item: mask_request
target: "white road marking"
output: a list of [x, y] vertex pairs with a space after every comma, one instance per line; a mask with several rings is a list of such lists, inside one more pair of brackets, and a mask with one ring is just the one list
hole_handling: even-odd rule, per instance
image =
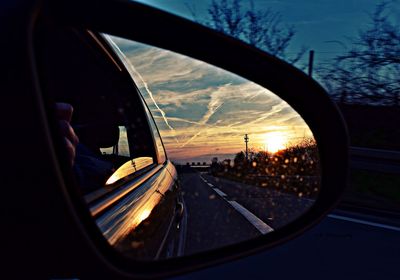
[[256, 216], [248, 210], [241, 205], [235, 201], [227, 201], [241, 214], [258, 230], [263, 234], [266, 234], [273, 231], [274, 229], [269, 226]]
[[331, 214], [329, 214], [328, 217], [335, 219], [347, 221], [362, 224], [372, 226], [385, 229], [392, 230], [400, 232], [400, 228], [398, 227], [382, 224], [368, 221], [352, 218], [339, 215]]
[[226, 197], [227, 195], [223, 192], [217, 188], [214, 188], [214, 192], [215, 191], [222, 197]]
[[227, 195], [219, 189], [210, 183], [208, 183], [201, 175], [200, 178], [212, 188], [220, 197], [226, 201], [237, 211], [243, 216], [259, 231], [263, 234], [266, 234], [270, 232], [274, 231], [274, 229], [268, 225], [259, 218], [252, 213], [247, 209], [235, 201], [229, 201], [226, 199]]
[[206, 181], [202, 176], [198, 176], [206, 183], [207, 183], [207, 179]]

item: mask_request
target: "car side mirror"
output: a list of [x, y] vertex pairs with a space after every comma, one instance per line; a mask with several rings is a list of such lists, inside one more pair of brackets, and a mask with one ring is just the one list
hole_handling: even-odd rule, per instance
[[[135, 239], [129, 239], [132, 251], [126, 253], [117, 246], [119, 235], [113, 235], [114, 226], [110, 226], [111, 220], [122, 213], [123, 209], [127, 209], [140, 197], [127, 190], [119, 199], [133, 200], [118, 208], [121, 212], [110, 213], [103, 217], [99, 214], [93, 215], [94, 219], [87, 218], [93, 213], [85, 212], [83, 207], [69, 209], [75, 213], [95, 248], [115, 269], [131, 276], [165, 276], [221, 262], [270, 248], [299, 235], [317, 223], [334, 207], [346, 185], [348, 139], [346, 129], [340, 113], [324, 89], [316, 82], [301, 71], [279, 59], [239, 41], [184, 19], [138, 3], [120, 1], [102, 2], [88, 1], [84, 3], [65, 1], [49, 9], [51, 15], [55, 15], [59, 24], [72, 26], [78, 29], [88, 29], [98, 34], [107, 34], [141, 43], [165, 51], [169, 51], [223, 69], [248, 81], [258, 89], [262, 89], [273, 94], [263, 96], [267, 99], [277, 95], [292, 111], [297, 113], [308, 127], [315, 141], [308, 146], [300, 147], [298, 151], [293, 148], [292, 154], [278, 144], [270, 144], [269, 153], [255, 152], [251, 157], [247, 148], [243, 154], [238, 153], [231, 161], [236, 161], [234, 172], [229, 161], [221, 161], [210, 159], [207, 176], [202, 177], [207, 185], [215, 183], [203, 178], [210, 176], [224, 180], [237, 180], [241, 176], [247, 180], [238, 182], [262, 189], [265, 182], [279, 184], [283, 180], [300, 178], [301, 167], [289, 174], [286, 167], [291, 163], [296, 164], [301, 157], [307, 154], [307, 164], [318, 164], [317, 172], [304, 174], [311, 183], [315, 179], [317, 187], [316, 195], [311, 197], [312, 201], [298, 216], [276, 229], [265, 226], [268, 222], [261, 222], [242, 209], [243, 205], [231, 198], [228, 202], [232, 208], [240, 212], [249, 220], [253, 219], [261, 234], [253, 238], [208, 250], [153, 260], [136, 254], [141, 248], [148, 249]], [[129, 76], [129, 65], [121, 61], [122, 57], [118, 52], [122, 46], [113, 46], [116, 40], [108, 41], [98, 35], [97, 39], [111, 60], [117, 63], [125, 76]], [[178, 173], [193, 172], [200, 172], [201, 164], [194, 164], [193, 168], [182, 163], [179, 168], [172, 167], [172, 163], [168, 162], [163, 164], [163, 176], [178, 185]], [[129, 217], [140, 221], [134, 225], [142, 230], [151, 211], [131, 212]], [[145, 100], [154, 98], [140, 90], [147, 87], [146, 83], [139, 85], [140, 79], [135, 79], [130, 73], [135, 84]], [[267, 161], [282, 161], [280, 171], [270, 171]], [[153, 193], [160, 196], [157, 201], [166, 199], [165, 193], [155, 188]], [[244, 143], [248, 143], [249, 136], [245, 131], [241, 132]], [[80, 204], [81, 198], [71, 193], [71, 199]], [[296, 192], [296, 196], [301, 198], [301, 203], [306, 203], [302, 192]], [[225, 193], [219, 189], [216, 194], [223, 198]], [[263, 174], [256, 172], [257, 166], [262, 168]], [[180, 212], [184, 207], [180, 205], [175, 207]], [[152, 183], [145, 187], [149, 189], [156, 183]], [[234, 112], [232, 107], [227, 112]], [[110, 18], [110, 14], [118, 16]]]

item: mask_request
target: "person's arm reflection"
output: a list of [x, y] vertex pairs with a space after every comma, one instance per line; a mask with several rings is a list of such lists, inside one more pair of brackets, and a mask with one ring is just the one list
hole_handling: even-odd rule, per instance
[[95, 153], [83, 144], [79, 143], [79, 139], [75, 131], [71, 125], [71, 121], [73, 113], [73, 106], [67, 103], [56, 103], [56, 112], [62, 136], [64, 137], [65, 147], [67, 151], [70, 163], [73, 168], [78, 180], [80, 186], [85, 193], [103, 187], [106, 179], [112, 174], [113, 167], [111, 163], [100, 158], [100, 156]]
[[70, 104], [66, 103], [56, 103], [56, 112], [58, 120], [62, 135], [64, 138], [65, 144], [68, 154], [71, 165], [73, 167], [76, 155], [76, 149], [79, 142], [79, 139], [76, 134], [70, 123], [72, 118], [73, 108]]

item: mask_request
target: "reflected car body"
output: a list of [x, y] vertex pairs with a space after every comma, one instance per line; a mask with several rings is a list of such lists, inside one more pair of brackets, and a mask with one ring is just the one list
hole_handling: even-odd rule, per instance
[[182, 255], [183, 246], [182, 239], [185, 228], [179, 225], [184, 213], [176, 169], [166, 156], [162, 142], [150, 113], [137, 88], [122, 63], [102, 37], [89, 31], [45, 26], [37, 30], [38, 37], [37, 46], [42, 83], [47, 95], [56, 102], [61, 101], [71, 104], [75, 110], [71, 123], [80, 140], [74, 167], [76, 182], [93, 218], [106, 240], [118, 250], [130, 257], [150, 260]]
[[[95, 216], [97, 224], [109, 242], [120, 251], [133, 258], [138, 259], [156, 259], [175, 256], [182, 254], [182, 246], [177, 237], [178, 231], [176, 228], [181, 217], [182, 213], [177, 211], [178, 192], [176, 183], [177, 177], [175, 169], [169, 161], [165, 166], [155, 169], [149, 174], [145, 174], [141, 177], [129, 182], [129, 187], [134, 189], [103, 212], [101, 212]], [[146, 181], [143, 177], [148, 177]]]

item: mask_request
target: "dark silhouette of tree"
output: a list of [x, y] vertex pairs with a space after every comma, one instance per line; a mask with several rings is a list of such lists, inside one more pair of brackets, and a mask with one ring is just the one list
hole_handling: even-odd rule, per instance
[[234, 166], [240, 166], [244, 165], [244, 164], [246, 161], [245, 153], [242, 151], [238, 153], [237, 153], [234, 158]]
[[[296, 32], [293, 25], [287, 25], [282, 23], [282, 15], [270, 9], [264, 10], [256, 10], [252, 0], [248, 1], [250, 7], [244, 7], [241, 0], [213, 0], [208, 9], [209, 19], [204, 21], [196, 20], [218, 31], [242, 40], [275, 56], [294, 64], [300, 60], [306, 51], [305, 46], [300, 50], [296, 56], [288, 58], [287, 50]], [[197, 18], [194, 7], [187, 5], [192, 14], [195, 19]]]
[[377, 5], [374, 11], [370, 16], [370, 21], [367, 27], [359, 32], [358, 36], [351, 42], [353, 47], [343, 55], [337, 56], [333, 64], [335, 68], [322, 69], [321, 75], [327, 88], [335, 97], [341, 103], [355, 103], [375, 105], [389, 105], [400, 106], [400, 31], [399, 26], [390, 15], [390, 2], [385, 1]]
[[247, 163], [245, 154], [242, 150], [241, 152], [237, 153], [234, 158], [233, 161], [233, 169], [236, 174], [241, 174], [242, 172], [246, 172], [248, 163]]

